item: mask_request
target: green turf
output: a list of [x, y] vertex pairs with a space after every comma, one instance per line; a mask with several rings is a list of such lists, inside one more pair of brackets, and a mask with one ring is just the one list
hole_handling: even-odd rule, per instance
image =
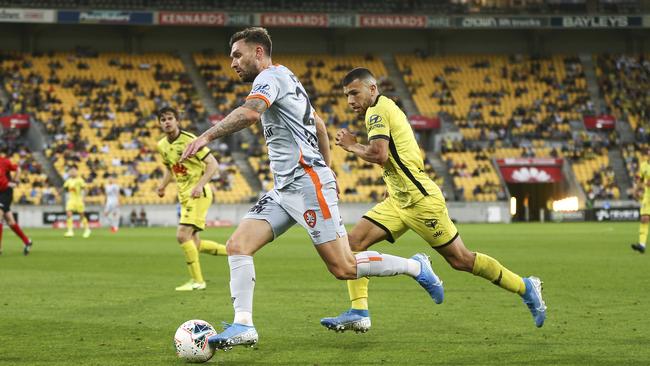
[[[256, 255], [257, 285], [255, 295], [255, 322], [261, 339], [257, 349], [242, 348], [217, 353], [210, 364], [239, 365], [262, 364], [289, 365], [367, 364], [376, 365], [462, 364], [467, 365], [649, 364], [650, 356], [650, 291], [649, 257], [632, 252], [628, 244], [636, 238], [637, 224], [577, 224], [460, 225], [461, 234], [469, 248], [491, 255], [517, 273], [539, 275], [544, 281], [545, 299], [549, 308], [546, 326], [538, 330], [519, 297], [471, 275], [453, 271], [434, 253], [434, 267], [445, 283], [445, 303], [437, 306], [412, 279], [404, 277], [372, 279], [370, 297], [373, 326], [369, 334], [336, 334], [319, 326], [319, 317], [334, 315], [348, 306], [346, 285], [329, 275], [303, 231], [295, 228]], [[17, 238], [5, 230], [4, 253], [0, 258], [0, 365], [178, 365], [171, 341], [175, 328], [187, 319], [200, 318], [218, 326], [222, 320], [232, 320], [226, 257], [200, 256], [209, 289], [198, 293], [176, 293], [172, 289], [188, 278], [182, 254], [175, 241], [173, 228], [123, 229], [117, 235], [97, 229], [90, 239], [64, 239], [60, 230], [26, 230], [36, 240], [32, 256], [23, 257]], [[430, 251], [415, 235], [408, 233], [396, 245], [378, 244], [377, 250], [409, 256], [418, 251]], [[209, 229], [204, 237], [224, 241], [232, 229]]]

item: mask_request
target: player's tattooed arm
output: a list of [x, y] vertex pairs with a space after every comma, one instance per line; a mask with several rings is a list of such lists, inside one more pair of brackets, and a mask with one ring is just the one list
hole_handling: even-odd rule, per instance
[[331, 159], [329, 138], [326, 126], [324, 122], [318, 114], [314, 113], [317, 134], [318, 140], [318, 146], [319, 150], [325, 161], [328, 166], [331, 166]]
[[207, 137], [209, 141], [228, 135], [248, 127], [259, 121], [262, 113], [267, 109], [267, 105], [262, 99], [256, 98], [250, 98], [241, 106], [232, 111], [225, 119], [215, 125], [203, 134]]
[[225, 117], [222, 121], [215, 124], [187, 146], [181, 157], [181, 161], [193, 156], [203, 147], [215, 139], [228, 135], [246, 128], [259, 121], [263, 112], [268, 108], [266, 102], [259, 98], [249, 98], [243, 105], [237, 108]]

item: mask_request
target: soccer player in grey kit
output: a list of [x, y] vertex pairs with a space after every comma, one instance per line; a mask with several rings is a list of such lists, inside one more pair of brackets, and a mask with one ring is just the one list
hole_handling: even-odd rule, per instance
[[190, 157], [213, 140], [240, 130], [260, 121], [268, 149], [270, 164], [274, 177], [274, 185], [244, 217], [227, 243], [230, 269], [230, 288], [235, 312], [234, 321], [221, 333], [209, 338], [210, 344], [219, 349], [226, 349], [236, 345], [254, 345], [259, 339], [252, 320], [253, 294], [255, 282], [253, 254], [297, 223], [306, 229], [317, 251], [331, 273], [338, 279], [344, 280], [370, 276], [390, 276], [405, 274], [414, 278], [438, 304], [444, 299], [442, 283], [433, 271], [429, 258], [424, 254], [417, 254], [409, 259], [371, 251], [354, 254], [350, 250], [345, 229], [340, 216], [337, 203], [338, 199], [335, 176], [329, 167], [330, 157], [329, 142], [324, 122], [317, 116], [302, 85], [294, 74], [286, 67], [271, 63], [271, 38], [265, 28], [252, 27], [234, 34], [230, 39], [232, 67], [243, 81], [253, 82], [252, 89], [244, 104], [234, 110], [219, 123], [212, 127], [187, 146], [182, 158]]

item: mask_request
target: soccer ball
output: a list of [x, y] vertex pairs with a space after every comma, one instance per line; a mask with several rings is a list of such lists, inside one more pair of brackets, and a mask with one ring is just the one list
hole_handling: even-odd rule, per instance
[[205, 321], [196, 319], [187, 321], [180, 325], [177, 330], [174, 337], [174, 343], [177, 356], [182, 359], [194, 363], [200, 363], [208, 361], [214, 354], [214, 350], [208, 344], [208, 337], [218, 334], [212, 325]]

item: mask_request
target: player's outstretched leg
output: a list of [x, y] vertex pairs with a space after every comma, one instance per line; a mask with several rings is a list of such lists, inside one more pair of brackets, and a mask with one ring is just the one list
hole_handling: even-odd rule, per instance
[[[454, 269], [462, 271], [470, 272], [477, 276], [481, 277], [506, 290], [520, 295], [533, 314], [535, 323], [538, 327], [542, 327], [546, 314], [546, 307], [541, 296], [541, 281], [535, 277], [523, 278], [511, 271], [500, 263], [495, 259], [487, 255], [478, 252], [474, 253], [468, 250], [464, 245], [459, 235], [452, 243], [436, 250], [445, 258]], [[528, 304], [533, 304], [534, 308]]]
[[524, 303], [526, 304], [530, 311], [537, 327], [542, 327], [546, 317], [546, 305], [542, 298], [542, 282], [539, 278], [532, 276], [523, 279], [526, 287], [526, 291], [522, 297]]
[[[390, 276], [400, 274], [409, 274], [424, 288], [437, 305], [444, 301], [444, 290], [442, 282], [432, 269], [430, 259], [426, 254], [420, 253], [408, 259], [371, 251], [356, 253], [357, 265], [357, 271], [362, 271], [365, 275], [384, 276]], [[327, 328], [339, 332], [352, 330], [358, 333], [365, 333], [371, 328], [371, 322], [368, 309], [356, 309], [352, 308], [335, 317], [329, 317], [321, 319], [321, 324]], [[367, 300], [367, 278], [364, 283], [360, 284]], [[354, 286], [356, 281], [348, 281], [348, 286]], [[350, 288], [351, 298], [354, 290]], [[384, 263], [372, 263], [374, 262], [386, 262]], [[371, 263], [375, 268], [371, 269]]]

